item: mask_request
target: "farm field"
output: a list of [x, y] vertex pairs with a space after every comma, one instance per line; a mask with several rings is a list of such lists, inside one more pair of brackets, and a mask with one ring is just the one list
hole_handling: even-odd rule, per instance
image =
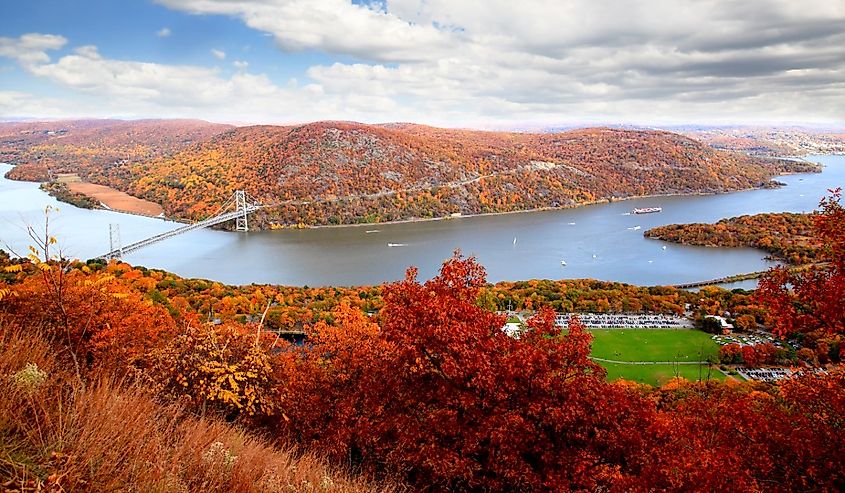
[[113, 210], [128, 212], [155, 217], [163, 213], [163, 208], [158, 204], [132, 196], [122, 191], [116, 190], [110, 187], [84, 182], [68, 183], [68, 187], [71, 191], [80, 193], [94, 198], [108, 207]]

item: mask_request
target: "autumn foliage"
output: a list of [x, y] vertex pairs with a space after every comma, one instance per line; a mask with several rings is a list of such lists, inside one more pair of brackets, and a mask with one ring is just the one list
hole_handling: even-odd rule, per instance
[[498, 491], [543, 488], [592, 488], [608, 484], [615, 472], [612, 460], [618, 460], [627, 444], [638, 441], [635, 433], [642, 408], [639, 398], [625, 388], [606, 384], [603, 369], [589, 360], [591, 336], [574, 320], [565, 336], [554, 325], [554, 313], [545, 309], [529, 322], [531, 329], [519, 340], [502, 333], [503, 318], [477, 306], [476, 300], [484, 279], [483, 269], [471, 259], [455, 258], [445, 263], [440, 275], [424, 283], [417, 282], [413, 269], [404, 280], [385, 287], [385, 304], [379, 326], [344, 306], [338, 310], [334, 326], [318, 324], [309, 350], [288, 352], [289, 363], [303, 379], [292, 380], [281, 404], [290, 420], [279, 420], [283, 433], [294, 435], [342, 460], [352, 458], [371, 472], [401, 474], [406, 470], [411, 483], [432, 485], [438, 489], [482, 489]]
[[106, 172], [116, 180], [126, 179], [125, 166], [131, 163], [139, 163], [156, 157], [172, 154], [192, 143], [204, 140], [231, 127], [227, 125], [216, 124], [195, 120], [69, 120], [44, 122], [0, 122], [0, 162], [18, 165], [7, 175], [13, 179], [36, 181], [49, 181], [59, 173], [77, 173], [84, 178]]
[[[301, 475], [279, 451], [256, 442], [249, 429], [284, 448], [294, 444], [368, 476], [421, 491], [836, 491], [845, 488], [845, 370], [837, 364], [818, 373], [808, 370], [778, 384], [675, 380], [658, 389], [623, 381], [607, 382], [604, 371], [590, 359], [591, 336], [574, 318], [565, 333], [556, 328], [549, 300], [579, 304], [579, 293], [605, 309], [632, 302], [670, 313], [685, 298], [670, 288], [637, 289], [600, 282], [591, 293], [588, 282], [486, 285], [484, 269], [473, 259], [454, 255], [433, 279], [420, 282], [411, 268], [404, 280], [375, 289], [306, 289], [258, 286], [236, 288], [114, 262], [81, 264], [50, 254], [47, 238], [25, 261], [0, 256], [0, 446], [15, 451], [0, 457], [0, 475], [18, 484], [59, 484], [67, 489], [119, 489], [136, 482], [150, 489], [265, 491], [318, 488], [314, 474], [306, 475], [311, 486], [290, 483]], [[780, 286], [776, 272], [766, 280], [754, 310], [785, 317], [777, 331], [802, 337], [798, 359], [824, 364], [838, 354], [842, 299], [828, 296], [842, 285], [842, 210], [837, 195], [825, 200], [815, 222], [828, 264]], [[491, 310], [509, 299], [539, 308], [518, 339], [501, 332], [504, 317]], [[715, 289], [699, 292], [701, 310], [718, 311], [735, 302], [753, 311], [748, 295]], [[723, 352], [753, 365], [778, 360], [777, 348], [763, 344], [754, 348], [727, 346]], [[275, 308], [277, 323], [306, 330], [305, 342], [287, 342], [264, 325]]]
[[152, 389], [177, 401], [184, 401], [192, 408], [205, 412], [214, 409], [230, 419], [243, 415], [248, 418], [272, 415], [274, 406], [270, 397], [273, 385], [270, 357], [260, 332], [254, 335], [241, 328], [226, 326], [211, 326], [189, 327], [184, 334], [178, 335], [162, 347], [152, 352], [151, 367], [147, 373]]
[[650, 229], [644, 233], [646, 237], [683, 244], [705, 246], [734, 247], [752, 247], [761, 249], [770, 253], [775, 257], [793, 264], [800, 264], [816, 262], [822, 259], [823, 254], [814, 234], [812, 217], [808, 214], [782, 213], [764, 213], [766, 214], [748, 215], [721, 220], [714, 224], [695, 223], [689, 224], [671, 224]]
[[[769, 307], [769, 321], [775, 333], [781, 335], [800, 335], [811, 347], [828, 349], [834, 358], [839, 359], [845, 356], [845, 345], [842, 340], [845, 335], [845, 268], [845, 211], [841, 204], [841, 192], [837, 189], [819, 203], [821, 210], [813, 215], [813, 223], [816, 236], [822, 245], [822, 257], [826, 262], [820, 267], [803, 272], [794, 273], [782, 268], [773, 269], [760, 283], [758, 298]], [[826, 351], [816, 351], [826, 359]]]
[[783, 171], [817, 171], [815, 164], [756, 158], [742, 154], [717, 151], [692, 139], [668, 132], [592, 128], [552, 133], [515, 133], [445, 129], [409, 124], [367, 125], [348, 122], [320, 122], [295, 126], [255, 126], [235, 128], [190, 120], [106, 121], [0, 124], [0, 137], [7, 146], [0, 149], [0, 160], [18, 165], [8, 174], [11, 178], [45, 181], [62, 172], [76, 172], [87, 181], [117, 189], [162, 205], [167, 215], [185, 219], [200, 219], [212, 215], [235, 189], [243, 189], [269, 207], [255, 214], [250, 223], [256, 227], [307, 224], [342, 224], [446, 217], [453, 213], [476, 214], [559, 207], [645, 195], [719, 192], [771, 185], [770, 179]]

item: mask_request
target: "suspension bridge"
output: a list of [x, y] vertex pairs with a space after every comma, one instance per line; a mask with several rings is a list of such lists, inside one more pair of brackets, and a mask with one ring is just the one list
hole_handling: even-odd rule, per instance
[[245, 232], [249, 231], [248, 220], [248, 215], [266, 206], [259, 203], [251, 198], [242, 190], [237, 190], [218, 210], [212, 217], [193, 223], [123, 246], [120, 241], [120, 234], [117, 225], [110, 225], [110, 251], [98, 257], [104, 259], [120, 258], [124, 255], [128, 254], [148, 246], [197, 229], [209, 227], [229, 221], [235, 220], [235, 230]]

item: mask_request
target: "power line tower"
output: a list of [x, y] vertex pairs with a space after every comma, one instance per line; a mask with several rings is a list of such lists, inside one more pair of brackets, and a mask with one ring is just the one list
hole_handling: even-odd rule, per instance
[[120, 231], [119, 224], [111, 223], [110, 222], [109, 227], [110, 253], [112, 253], [112, 258], [122, 258], [122, 249], [120, 235]]
[[236, 231], [248, 232], [248, 206], [246, 194], [244, 190], [236, 190], [235, 194], [236, 210], [239, 214], [236, 219]]

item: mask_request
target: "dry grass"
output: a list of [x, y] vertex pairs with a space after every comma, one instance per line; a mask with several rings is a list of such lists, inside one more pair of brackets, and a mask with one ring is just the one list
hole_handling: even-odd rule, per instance
[[157, 216], [163, 212], [163, 208], [158, 204], [132, 196], [128, 194], [106, 186], [83, 182], [72, 182], [67, 184], [71, 191], [83, 194], [93, 198], [114, 210], [130, 212], [143, 215], [152, 216]]
[[370, 484], [330, 468], [313, 456], [276, 448], [235, 426], [212, 419], [203, 419], [187, 414], [176, 406], [164, 406], [156, 402], [144, 389], [126, 385], [102, 376], [83, 389], [67, 366], [53, 356], [47, 343], [39, 335], [0, 327], [0, 487], [27, 491], [47, 491], [230, 492], [337, 491], [341, 492], [396, 491], [392, 486]]

